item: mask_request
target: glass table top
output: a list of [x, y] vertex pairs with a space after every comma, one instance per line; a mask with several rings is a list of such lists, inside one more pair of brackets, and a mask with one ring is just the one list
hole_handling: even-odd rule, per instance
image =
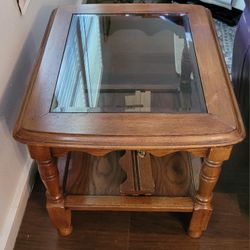
[[194, 113], [207, 112], [190, 29], [187, 14], [144, 14], [132, 15], [128, 14], [120, 15], [96, 15], [74, 14], [72, 18], [51, 106], [50, 112], [141, 112], [164, 113]]

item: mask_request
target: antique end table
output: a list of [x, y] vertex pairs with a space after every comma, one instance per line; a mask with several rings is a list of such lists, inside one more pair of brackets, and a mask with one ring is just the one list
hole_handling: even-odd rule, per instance
[[63, 236], [72, 233], [71, 218], [71, 210], [100, 210], [123, 211], [192, 212], [188, 233], [193, 238], [199, 237], [207, 227], [212, 210], [211, 202], [213, 190], [220, 174], [222, 162], [229, 158], [233, 146], [246, 136], [222, 55], [220, 51], [211, 16], [206, 9], [194, 5], [162, 4], [140, 4], [106, 5], [93, 5], [71, 6], [58, 9], [52, 14], [30, 82], [28, 90], [14, 132], [14, 137], [19, 141], [28, 145], [30, 156], [38, 162], [39, 173], [47, 191], [47, 209], [52, 223]]

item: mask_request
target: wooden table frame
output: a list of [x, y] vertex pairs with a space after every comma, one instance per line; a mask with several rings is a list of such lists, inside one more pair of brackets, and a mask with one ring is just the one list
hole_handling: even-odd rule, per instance
[[[59, 9], [52, 14], [29, 85], [24, 103], [14, 130], [14, 137], [19, 141], [28, 145], [31, 157], [38, 162], [40, 174], [47, 191], [47, 209], [52, 222], [62, 235], [68, 235], [72, 232], [71, 219], [71, 210], [107, 210], [130, 211], [174, 211], [193, 212], [189, 228], [189, 235], [195, 238], [199, 237], [206, 228], [212, 211], [211, 203], [213, 190], [218, 179], [223, 161], [229, 158], [233, 145], [243, 140], [245, 134], [242, 122], [222, 55], [220, 51], [211, 16], [207, 10], [200, 6], [171, 4], [127, 4], [117, 5], [103, 4], [101, 5], [93, 5], [71, 6]], [[159, 113], [115, 113], [50, 113], [50, 107], [71, 19], [72, 13], [100, 13], [104, 14], [121, 13], [188, 13], [198, 65], [207, 108], [207, 113], [186, 114], [182, 113], [169, 114]], [[204, 158], [199, 181], [199, 187], [194, 202], [190, 199], [183, 198], [143, 197], [89, 197], [65, 197], [59, 186], [59, 178], [57, 164], [57, 158], [71, 151], [81, 151], [97, 156], [102, 156], [115, 150], [142, 150], [158, 157], [180, 151], [189, 152], [196, 156]]]

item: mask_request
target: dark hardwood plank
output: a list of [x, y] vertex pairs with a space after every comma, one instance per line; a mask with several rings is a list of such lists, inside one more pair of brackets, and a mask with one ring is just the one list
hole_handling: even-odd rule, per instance
[[91, 250], [94, 249], [114, 249], [125, 250], [128, 246], [128, 234], [130, 219], [130, 213], [114, 213], [110, 212], [108, 213], [74, 212], [73, 215], [72, 220], [74, 224], [74, 231], [70, 237], [61, 237], [51, 225], [45, 206], [45, 202], [44, 193], [34, 192], [31, 196], [27, 207], [22, 226], [23, 228], [19, 234], [15, 249], [26, 249], [43, 250], [68, 249], [72, 250], [87, 249]]
[[237, 205], [237, 196], [229, 200], [227, 194], [223, 193], [215, 193], [214, 200], [215, 209], [208, 228], [200, 239], [190, 239], [185, 233], [182, 222], [183, 218], [178, 214], [167, 214], [164, 216], [156, 213], [152, 214], [141, 214], [133, 213], [131, 216], [130, 239], [130, 250], [147, 249], [171, 249], [176, 250], [183, 249], [187, 250], [200, 249], [211, 249], [216, 250], [227, 249], [234, 250], [249, 249], [249, 241], [248, 216], [239, 213], [239, 208]]

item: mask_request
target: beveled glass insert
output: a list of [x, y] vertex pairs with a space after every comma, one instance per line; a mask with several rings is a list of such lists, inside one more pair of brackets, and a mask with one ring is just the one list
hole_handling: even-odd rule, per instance
[[51, 112], [154, 112], [169, 113], [206, 112], [206, 108], [200, 79], [187, 14], [167, 14], [161, 15], [157, 14], [121, 15], [94, 15], [74, 14], [72, 18], [64, 53], [51, 106]]

